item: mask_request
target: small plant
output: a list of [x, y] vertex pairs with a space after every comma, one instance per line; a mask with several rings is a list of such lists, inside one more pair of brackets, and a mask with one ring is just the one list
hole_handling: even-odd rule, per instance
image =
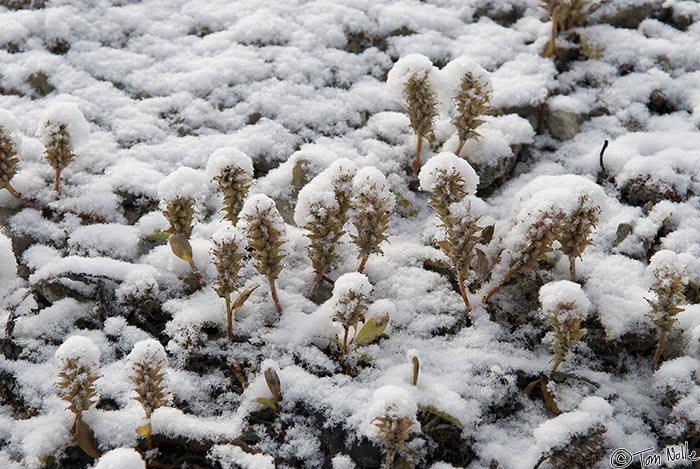
[[271, 397], [260, 397], [255, 399], [255, 401], [270, 409], [279, 417], [280, 411], [279, 405], [282, 401], [281, 384], [278, 374], [273, 368], [266, 368], [264, 372], [264, 378], [271, 395]]
[[194, 261], [191, 245], [189, 241], [194, 227], [195, 207], [195, 196], [205, 192], [207, 185], [205, 178], [200, 172], [188, 167], [180, 167], [158, 184], [158, 191], [161, 198], [162, 213], [170, 225], [162, 234], [169, 235], [168, 241], [174, 255], [188, 263], [197, 282], [202, 278]]
[[100, 351], [90, 339], [80, 336], [71, 336], [57, 350], [55, 355], [60, 364], [61, 369], [58, 375], [58, 386], [60, 390], [60, 397], [69, 404], [68, 408], [74, 415], [74, 420], [70, 430], [71, 435], [75, 441], [85, 453], [93, 458], [99, 457], [99, 453], [92, 429], [82, 419], [83, 413], [88, 410], [94, 405], [97, 396], [94, 382], [99, 378], [99, 367]]
[[209, 178], [216, 182], [219, 191], [223, 196], [223, 205], [224, 219], [230, 221], [233, 226], [237, 226], [239, 214], [253, 182], [253, 167], [252, 160], [244, 153], [234, 148], [226, 147], [214, 151], [208, 160], [206, 171]]
[[154, 410], [160, 407], [169, 405], [171, 401], [171, 396], [168, 390], [168, 381], [166, 372], [167, 364], [167, 357], [162, 345], [154, 339], [148, 339], [136, 343], [128, 358], [132, 373], [130, 378], [134, 386], [135, 398], [142, 406], [147, 420], [146, 424], [136, 429], [137, 433], [145, 437], [148, 449], [153, 449], [153, 444], [151, 438], [151, 417]]
[[306, 236], [309, 240], [308, 252], [315, 275], [306, 296], [310, 298], [316, 289], [326, 271], [334, 266], [337, 261], [336, 247], [340, 239], [345, 233], [344, 228], [344, 218], [339, 204], [333, 191], [323, 189], [315, 178], [301, 190], [298, 197], [294, 215], [295, 223], [307, 231]]
[[371, 424], [368, 432], [369, 436], [380, 444], [385, 456], [384, 468], [388, 469], [397, 468], [408, 468], [415, 467], [414, 455], [407, 443], [413, 431], [420, 431], [420, 426], [416, 421], [417, 406], [406, 389], [397, 386], [387, 385], [376, 390], [368, 407], [367, 414]]
[[397, 91], [400, 90], [406, 103], [406, 111], [410, 121], [410, 125], [416, 136], [416, 149], [412, 169], [414, 177], [418, 176], [423, 143], [423, 139], [432, 143], [435, 138], [433, 126], [433, 122], [438, 113], [437, 108], [437, 98], [431, 80], [435, 70], [431, 61], [427, 57], [417, 54], [411, 54], [399, 60], [388, 74], [388, 84]]
[[452, 121], [457, 131], [458, 139], [458, 144], [455, 151], [456, 156], [460, 154], [467, 140], [480, 137], [478, 129], [485, 121], [481, 118], [490, 111], [491, 87], [487, 71], [478, 65], [462, 60], [457, 60], [448, 64], [440, 73], [446, 75], [446, 80], [452, 82], [459, 80], [451, 89], [449, 99], [454, 101], [456, 111]]
[[580, 258], [587, 246], [591, 245], [590, 235], [598, 222], [600, 211], [600, 207], [596, 204], [587, 196], [581, 196], [577, 206], [566, 218], [567, 218], [561, 225], [556, 237], [560, 244], [559, 250], [569, 258], [569, 264], [571, 280], [575, 280], [576, 276], [576, 259]]
[[551, 57], [556, 55], [556, 38], [559, 31], [567, 31], [575, 27], [587, 24], [589, 12], [589, 0], [544, 0], [541, 4], [547, 11], [551, 19], [551, 28], [550, 39], [543, 53], [543, 57]]
[[246, 202], [242, 210], [243, 230], [247, 239], [248, 245], [252, 250], [252, 255], [256, 270], [267, 278], [272, 299], [278, 314], [282, 315], [282, 308], [276, 291], [276, 281], [283, 267], [282, 262], [285, 256], [282, 247], [285, 242], [286, 233], [285, 224], [276, 207], [275, 202], [264, 194], [258, 194], [250, 197]]
[[652, 371], [656, 370], [662, 357], [667, 337], [676, 322], [676, 315], [685, 309], [679, 306], [685, 298], [683, 293], [688, 283], [687, 269], [674, 252], [667, 250], [660, 250], [653, 256], [647, 269], [647, 275], [651, 278], [652, 284], [650, 290], [654, 297], [647, 300], [651, 307], [649, 315], [654, 324], [659, 329], [659, 337], [652, 363]]
[[[389, 321], [389, 316], [386, 312], [373, 316], [370, 320], [366, 320], [366, 315], [369, 309], [369, 296], [372, 286], [366, 276], [360, 273], [354, 272], [345, 274], [337, 279], [334, 286], [332, 301], [335, 314], [335, 320], [342, 326], [342, 333], [337, 337], [330, 339], [337, 345], [339, 352], [338, 360], [344, 366], [347, 373], [352, 375], [352, 368], [348, 360], [348, 355], [357, 347], [369, 344], [378, 338], [385, 330]], [[380, 307], [385, 306], [378, 302]]]
[[55, 171], [54, 184], [54, 191], [57, 199], [59, 195], [61, 172], [72, 162], [75, 156], [75, 149], [89, 139], [89, 125], [78, 107], [69, 103], [53, 105], [47, 110], [42, 119], [39, 130], [39, 134], [45, 147], [44, 154], [45, 158]]
[[541, 315], [551, 329], [544, 339], [552, 347], [554, 354], [552, 371], [556, 371], [559, 366], [565, 361], [568, 354], [578, 343], [587, 331], [580, 326], [585, 318], [590, 307], [590, 302], [578, 284], [565, 280], [549, 283], [541, 287], [539, 294], [540, 302], [542, 306]]
[[223, 233], [218, 235], [213, 241], [212, 254], [214, 258], [213, 262], [217, 272], [217, 277], [215, 283], [215, 290], [218, 296], [225, 299], [227, 320], [227, 332], [229, 339], [233, 340], [233, 315], [245, 302], [258, 286], [257, 284], [251, 286], [240, 293], [236, 300], [232, 302], [232, 294], [238, 292], [239, 274], [245, 255], [245, 241], [242, 234], [234, 229], [226, 229]]
[[493, 226], [483, 227], [477, 225], [480, 217], [478, 207], [484, 204], [474, 197], [465, 197], [476, 192], [479, 179], [472, 167], [464, 160], [451, 153], [441, 153], [429, 161], [420, 172], [421, 189], [431, 191], [430, 203], [442, 223], [445, 238], [437, 242], [441, 249], [450, 260], [451, 267], [456, 277], [466, 309], [470, 311], [471, 307], [465, 283], [475, 266], [482, 272], [489, 267], [483, 250], [477, 248], [477, 244], [489, 244], [493, 234]]
[[345, 158], [336, 159], [322, 174], [325, 178], [326, 173], [330, 180], [330, 184], [335, 196], [339, 209], [339, 219], [343, 226], [344, 226], [348, 219], [348, 215], [351, 204], [353, 189], [353, 180], [358, 170], [357, 164]]
[[373, 167], [365, 167], [358, 171], [353, 180], [352, 209], [350, 219], [356, 230], [356, 234], [351, 234], [351, 238], [359, 250], [360, 264], [357, 271], [363, 272], [369, 256], [374, 253], [384, 254], [379, 245], [388, 239], [386, 233], [388, 229], [392, 210], [395, 204], [395, 200], [389, 188], [385, 177], [380, 171]]
[[15, 198], [21, 198], [20, 194], [11, 186], [11, 181], [15, 174], [19, 159], [17, 151], [18, 145], [18, 134], [16, 121], [13, 115], [6, 111], [0, 110], [0, 190], [7, 189]]

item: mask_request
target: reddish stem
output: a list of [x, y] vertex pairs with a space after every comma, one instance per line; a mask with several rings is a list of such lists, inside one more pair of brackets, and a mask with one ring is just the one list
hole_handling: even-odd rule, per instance
[[55, 198], [57, 199], [59, 198], [60, 184], [61, 169], [60, 168], [56, 168], [55, 173], [54, 186]]
[[664, 328], [661, 332], [654, 356], [652, 364], [652, 371], [656, 371], [658, 367], [664, 349], [667, 336], [667, 332]]
[[279, 316], [281, 316], [283, 311], [279, 301], [276, 288], [275, 279], [268, 275], [268, 280], [270, 291], [271, 296], [276, 309]]
[[357, 272], [362, 273], [364, 270], [369, 257], [369, 255], [367, 255], [362, 258], [359, 266], [357, 270]]
[[325, 271], [325, 267], [317, 271], [309, 289], [305, 295], [307, 299], [311, 298], [312, 294], [313, 295], [317, 288], [320, 282], [323, 277]]
[[420, 158], [421, 158], [423, 138], [422, 135], [417, 135], [416, 152], [412, 167], [413, 177], [417, 177], [419, 172], [420, 166]]
[[468, 293], [465, 286], [463, 277], [460, 275], [458, 275], [458, 282], [460, 290], [461, 295], [463, 300], [464, 301], [467, 312], [469, 313], [471, 309], [471, 306], [468, 297]]
[[465, 140], [460, 140], [455, 152], [456, 155], [459, 156], [466, 142]]
[[484, 303], [488, 302], [490, 298], [502, 288], [512, 276], [516, 273], [518, 269], [516, 268], [508, 271], [504, 277], [499, 283], [489, 290], [486, 294], [482, 299]]
[[228, 338], [233, 341], [233, 323], [232, 325], [233, 317], [233, 313], [231, 309], [231, 300], [229, 295], [227, 294], [225, 297], [227, 320], [227, 328]]

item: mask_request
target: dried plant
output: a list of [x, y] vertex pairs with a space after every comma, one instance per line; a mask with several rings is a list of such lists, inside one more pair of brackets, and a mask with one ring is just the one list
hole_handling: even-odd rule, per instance
[[533, 222], [526, 225], [524, 237], [514, 249], [509, 260], [507, 270], [501, 278], [483, 297], [483, 302], [486, 302], [505, 285], [512, 276], [519, 273], [535, 270], [539, 269], [539, 263], [547, 260], [547, 256], [553, 252], [552, 245], [556, 237], [560, 224], [564, 217], [562, 213], [553, 209], [539, 214]]
[[552, 347], [554, 354], [552, 371], [556, 371], [559, 366], [565, 361], [568, 354], [578, 343], [587, 331], [580, 326], [586, 316], [591, 304], [578, 284], [565, 280], [546, 284], [540, 290], [540, 301], [542, 305], [541, 315], [548, 325], [550, 329], [544, 340]]
[[592, 244], [590, 236], [598, 221], [600, 213], [600, 207], [592, 203], [589, 197], [583, 196], [579, 198], [578, 206], [567, 216], [565, 221], [561, 223], [556, 235], [556, 239], [561, 245], [559, 250], [569, 258], [569, 263], [571, 279], [575, 281], [576, 275], [576, 259], [581, 257], [585, 249]]
[[[15, 139], [13, 137], [13, 129], [0, 125], [0, 190], [6, 189], [14, 196], [18, 198], [21, 197], [12, 186], [11, 181], [16, 172], [16, 168], [19, 162]], [[0, 123], [3, 123], [8, 120], [5, 115], [0, 115]]]
[[60, 397], [69, 404], [68, 409], [75, 415], [71, 431], [71, 435], [75, 441], [85, 453], [94, 458], [99, 457], [99, 453], [93, 433], [89, 426], [82, 420], [82, 414], [93, 406], [97, 397], [95, 382], [99, 376], [99, 350], [91, 340], [80, 336], [73, 336], [66, 340], [56, 352], [56, 357], [60, 363], [61, 368], [58, 374], [58, 386], [60, 390]]
[[676, 322], [676, 315], [685, 309], [679, 306], [685, 298], [683, 293], [688, 283], [688, 277], [686, 273], [686, 268], [675, 253], [667, 250], [663, 250], [656, 253], [651, 259], [647, 270], [652, 279], [652, 284], [650, 291], [654, 294], [654, 299], [646, 299], [651, 306], [650, 317], [659, 332], [659, 337], [652, 363], [652, 370], [656, 370], [661, 359], [667, 338]]
[[454, 99], [457, 111], [452, 121], [457, 130], [459, 141], [455, 154], [459, 156], [466, 141], [472, 138], [478, 138], [480, 135], [476, 129], [485, 122], [481, 117], [490, 111], [490, 95], [489, 84], [482, 78], [477, 76], [471, 72], [467, 72], [461, 80], [459, 90]]
[[66, 168], [71, 163], [75, 156], [72, 148], [70, 144], [70, 137], [66, 124], [59, 124], [50, 134], [49, 141], [46, 146], [44, 154], [45, 158], [54, 169], [55, 171], [54, 191], [58, 194], [60, 189], [60, 178], [62, 170]]
[[238, 292], [239, 274], [245, 255], [244, 240], [240, 232], [227, 230], [219, 239], [214, 239], [212, 251], [214, 265], [217, 271], [217, 277], [215, 283], [215, 290], [218, 296], [225, 299], [227, 320], [227, 332], [229, 339], [233, 340], [233, 315], [245, 302], [258, 286], [257, 284], [250, 286], [240, 293], [236, 300], [232, 302], [232, 294]]
[[164, 202], [165, 206], [163, 214], [171, 226], [164, 232], [171, 235], [180, 234], [190, 239], [193, 228], [193, 222], [195, 211], [195, 202], [193, 198], [188, 196], [178, 196]]
[[473, 205], [479, 201], [475, 199], [466, 199], [451, 205], [443, 223], [445, 231], [445, 238], [437, 243], [441, 249], [450, 260], [451, 268], [455, 274], [466, 309], [470, 311], [471, 307], [468, 297], [468, 290], [465, 282], [475, 269], [481, 276], [485, 276], [489, 266], [485, 252], [476, 246], [488, 244], [491, 240], [494, 232], [494, 225], [483, 227], [478, 224], [480, 217]]
[[370, 255], [374, 253], [383, 254], [380, 244], [388, 239], [387, 235], [391, 214], [395, 201], [388, 187], [386, 179], [382, 173], [373, 167], [366, 167], [357, 172], [353, 180], [352, 210], [350, 219], [356, 230], [356, 234], [351, 234], [351, 238], [359, 250], [360, 264], [357, 271], [362, 273]]
[[576, 434], [564, 445], [559, 446], [551, 450], [545, 458], [553, 468], [595, 467], [605, 457], [608, 450], [606, 446], [605, 435], [607, 430], [603, 424], [597, 424], [584, 433]]
[[136, 343], [128, 358], [132, 373], [130, 378], [134, 387], [133, 389], [136, 395], [135, 400], [141, 404], [147, 419], [147, 424], [136, 429], [137, 433], [145, 437], [149, 449], [153, 448], [151, 437], [151, 417], [154, 410], [160, 407], [169, 405], [171, 401], [171, 396], [168, 390], [168, 381], [166, 372], [167, 364], [167, 358], [162, 345], [155, 340], [149, 339]]
[[376, 390], [366, 412], [371, 420], [371, 427], [368, 432], [373, 439], [379, 442], [385, 455], [384, 468], [388, 469], [401, 468], [413, 468], [416, 464], [414, 451], [406, 445], [413, 431], [420, 431], [420, 427], [416, 420], [417, 406], [405, 389], [397, 386], [387, 385]]
[[581, 26], [586, 24], [592, 7], [589, 0], [543, 0], [540, 5], [549, 13], [551, 20], [551, 26], [550, 39], [543, 53], [544, 57], [551, 57], [556, 55], [556, 38], [559, 31], [567, 31], [577, 26]]
[[422, 151], [423, 138], [432, 143], [435, 139], [433, 127], [433, 121], [437, 114], [437, 99], [429, 80], [429, 73], [425, 72], [420, 75], [415, 75], [408, 79], [404, 87], [404, 96], [406, 100], [407, 108], [407, 113], [409, 117], [411, 127], [416, 135], [416, 151], [412, 167], [413, 175], [417, 177], [420, 167], [420, 159]]
[[222, 210], [225, 214], [224, 219], [231, 222], [233, 226], [237, 225], [240, 212], [253, 182], [253, 165], [251, 159], [244, 153], [234, 148], [220, 148], [211, 155], [207, 165], [207, 174], [217, 185], [219, 191], [223, 196], [224, 202]]
[[282, 262], [285, 256], [282, 247], [285, 242], [285, 225], [272, 199], [262, 194], [251, 196], [246, 202], [242, 210], [244, 224], [243, 229], [249, 246], [252, 250], [251, 254], [253, 259], [256, 270], [267, 278], [272, 299], [278, 314], [282, 315], [282, 310], [276, 290], [276, 281], [283, 267]]
[[[407, 449], [406, 442], [409, 438], [411, 429], [415, 424], [414, 420], [406, 417], [400, 418], [395, 418], [389, 415], [385, 415], [374, 419], [373, 424], [379, 428], [379, 436], [385, 455], [385, 468], [413, 467], [408, 461], [402, 458], [401, 453]], [[395, 461], [399, 455], [400, 461]]]

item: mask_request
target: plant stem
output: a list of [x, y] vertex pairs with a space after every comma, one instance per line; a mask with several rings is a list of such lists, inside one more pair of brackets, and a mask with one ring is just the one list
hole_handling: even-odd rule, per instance
[[514, 268], [507, 272], [503, 279], [496, 285], [487, 292], [482, 299], [482, 302], [487, 303], [494, 294], [498, 292], [517, 271], [520, 268]]
[[456, 155], [459, 156], [466, 142], [465, 140], [460, 140], [456, 149], [455, 152]]
[[557, 358], [554, 362], [551, 372], [553, 373], [556, 372], [557, 368], [560, 366], [563, 361], [564, 360], [558, 359]]
[[362, 257], [360, 264], [357, 270], [357, 272], [361, 273], [364, 271], [369, 255], [365, 255], [367, 256]]
[[422, 135], [417, 135], [416, 152], [412, 167], [413, 177], [417, 177], [419, 172], [420, 166], [420, 160], [421, 156], [423, 139]]
[[106, 223], [107, 219], [101, 215], [89, 212], [81, 212], [64, 208], [55, 208], [43, 205], [36, 201], [22, 196], [14, 187], [7, 183], [5, 187], [10, 194], [26, 205], [37, 210], [47, 210], [53, 213], [63, 214], [68, 213], [75, 215], [84, 220], [91, 220], [100, 223]]
[[465, 305], [467, 312], [469, 313], [471, 309], [471, 306], [468, 297], [468, 293], [465, 286], [464, 281], [464, 279], [461, 274], [458, 274], [458, 278], [457, 278], [460, 290], [461, 295]]
[[277, 311], [278, 315], [282, 316], [282, 308], [279, 301], [276, 288], [275, 280], [272, 276], [268, 276], [268, 280], [270, 291], [271, 296], [274, 304]]
[[227, 328], [228, 338], [233, 341], [233, 327], [232, 323], [233, 319], [233, 313], [231, 309], [231, 302], [230, 295], [226, 294], [225, 297], [227, 320]]
[[575, 282], [576, 276], [576, 258], [570, 255], [569, 260], [569, 265], [571, 280]]
[[652, 371], [656, 371], [662, 355], [667, 337], [668, 330], [662, 329], [657, 346], [654, 356], [652, 364]]
[[309, 289], [305, 295], [307, 299], [311, 298], [318, 286], [325, 273], [325, 268], [322, 268], [317, 271]]
[[57, 199], [59, 198], [60, 184], [61, 169], [60, 168], [56, 168], [55, 173], [54, 186], [55, 198]]
[[193, 273], [194, 278], [198, 281], [200, 281], [202, 277], [200, 272], [195, 263], [193, 259], [189, 260], [189, 264]]

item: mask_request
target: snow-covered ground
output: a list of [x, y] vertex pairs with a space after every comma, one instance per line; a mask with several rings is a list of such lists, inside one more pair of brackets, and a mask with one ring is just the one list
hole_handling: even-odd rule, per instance
[[[587, 24], [559, 34], [557, 58], [544, 57], [552, 22], [537, 0], [325, 1], [131, 0], [0, 0], [0, 129], [10, 136], [20, 160], [10, 184], [25, 200], [0, 189], [0, 467], [140, 467], [140, 458], [174, 467], [380, 467], [393, 446], [382, 437], [381, 422], [405, 423], [406, 441], [393, 448], [408, 467], [607, 467], [614, 449], [663, 451], [667, 445], [700, 446], [700, 6], [692, 0], [590, 0]], [[424, 142], [421, 162], [458, 147], [451, 98], [463, 72], [472, 71], [491, 89], [491, 111], [460, 153], [472, 167], [457, 164], [467, 198], [450, 208], [462, 218], [480, 215], [479, 230], [494, 224], [493, 237], [479, 244], [485, 269], [465, 278], [472, 310], [467, 313], [451, 258], [439, 248], [449, 239], [429, 203], [439, 168], [449, 168], [450, 154], [428, 165], [418, 185], [410, 170], [416, 143], [403, 100], [403, 85], [416, 69], [427, 73], [437, 98], [433, 142]], [[346, 185], [352, 207], [331, 266], [311, 300], [305, 297], [315, 276], [303, 224], [314, 221], [314, 209], [339, 210], [336, 181], [359, 170]], [[227, 335], [226, 304], [218, 293], [213, 240], [240, 240], [249, 235], [237, 290], [259, 284], [233, 318], [233, 341]], [[556, 242], [527, 268], [510, 272], [533, 247], [532, 226], [574, 226], [585, 209], [596, 225], [572, 277], [566, 249]], [[78, 419], [91, 428], [100, 463], [74, 445], [80, 430], [58, 383], [65, 366], [83, 366], [78, 382], [96, 372], [94, 403]], [[148, 420], [133, 385], [134, 360], [153, 361], [143, 350], [152, 338], [164, 345], [168, 363], [162, 367], [168, 396]], [[246, 154], [252, 159], [255, 180], [235, 234], [221, 211], [224, 200], [212, 178], [231, 158], [249, 174]], [[189, 241], [200, 279], [166, 241], [165, 203], [179, 196], [193, 196], [196, 219]], [[274, 274], [282, 315], [277, 315], [268, 277], [249, 237], [262, 210], [272, 218], [262, 234], [279, 231], [281, 270]], [[369, 257], [362, 274], [344, 275], [359, 269], [356, 222], [375, 215], [372, 207], [391, 208], [387, 237]], [[657, 371], [651, 369], [661, 327], [654, 305], [676, 274], [684, 292]], [[44, 154], [59, 121], [66, 124], [75, 156], [60, 174], [60, 199], [54, 196], [54, 171]], [[568, 331], [586, 330], [556, 369], [556, 325], [572, 318]], [[367, 339], [357, 329], [383, 326], [387, 329]], [[505, 277], [509, 280], [486, 303], [481, 299]], [[274, 373], [279, 380], [281, 401], [274, 391]]]

